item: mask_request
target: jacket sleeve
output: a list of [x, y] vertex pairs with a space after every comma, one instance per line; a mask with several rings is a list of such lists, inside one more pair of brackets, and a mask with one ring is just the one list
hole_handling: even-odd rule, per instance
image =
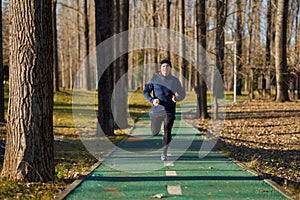
[[147, 83], [144, 89], [143, 94], [146, 100], [147, 100], [152, 103], [154, 99], [151, 95], [151, 93], [153, 90], [153, 85], [152, 83], [148, 83], [148, 85]]
[[181, 101], [185, 98], [186, 94], [186, 93], [179, 80], [177, 82], [176, 93], [178, 94], [177, 97], [178, 101]]

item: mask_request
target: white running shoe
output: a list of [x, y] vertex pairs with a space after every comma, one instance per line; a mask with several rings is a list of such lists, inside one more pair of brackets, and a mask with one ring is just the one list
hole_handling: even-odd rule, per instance
[[162, 161], [166, 161], [167, 159], [167, 155], [163, 153], [161, 155], [161, 159]]

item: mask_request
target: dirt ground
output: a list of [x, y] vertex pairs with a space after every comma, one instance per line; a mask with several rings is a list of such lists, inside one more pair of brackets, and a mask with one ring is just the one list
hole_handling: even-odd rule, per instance
[[[279, 103], [272, 101], [255, 100], [255, 101], [239, 103], [229, 103], [225, 106], [219, 107], [226, 110], [226, 115], [222, 129], [222, 131], [218, 133], [219, 141], [216, 148], [227, 154], [232, 158], [243, 163], [249, 168], [254, 170], [263, 177], [271, 179], [280, 185], [296, 199], [300, 199], [300, 102], [293, 102]], [[210, 120], [200, 120], [195, 118], [195, 111], [192, 111], [186, 119], [191, 124], [198, 128], [204, 134], [206, 134]]]

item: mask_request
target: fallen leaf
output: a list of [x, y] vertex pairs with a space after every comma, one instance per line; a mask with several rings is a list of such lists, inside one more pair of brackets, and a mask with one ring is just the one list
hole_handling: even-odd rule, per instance
[[163, 198], [164, 196], [161, 192], [160, 194], [156, 194], [153, 196], [150, 197], [152, 198]]

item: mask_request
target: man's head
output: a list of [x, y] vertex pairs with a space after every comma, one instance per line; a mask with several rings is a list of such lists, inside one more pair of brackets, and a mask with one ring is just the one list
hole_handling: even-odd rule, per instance
[[163, 76], [168, 76], [170, 73], [172, 65], [171, 64], [170, 60], [166, 59], [163, 59], [160, 63], [161, 70], [160, 70]]

